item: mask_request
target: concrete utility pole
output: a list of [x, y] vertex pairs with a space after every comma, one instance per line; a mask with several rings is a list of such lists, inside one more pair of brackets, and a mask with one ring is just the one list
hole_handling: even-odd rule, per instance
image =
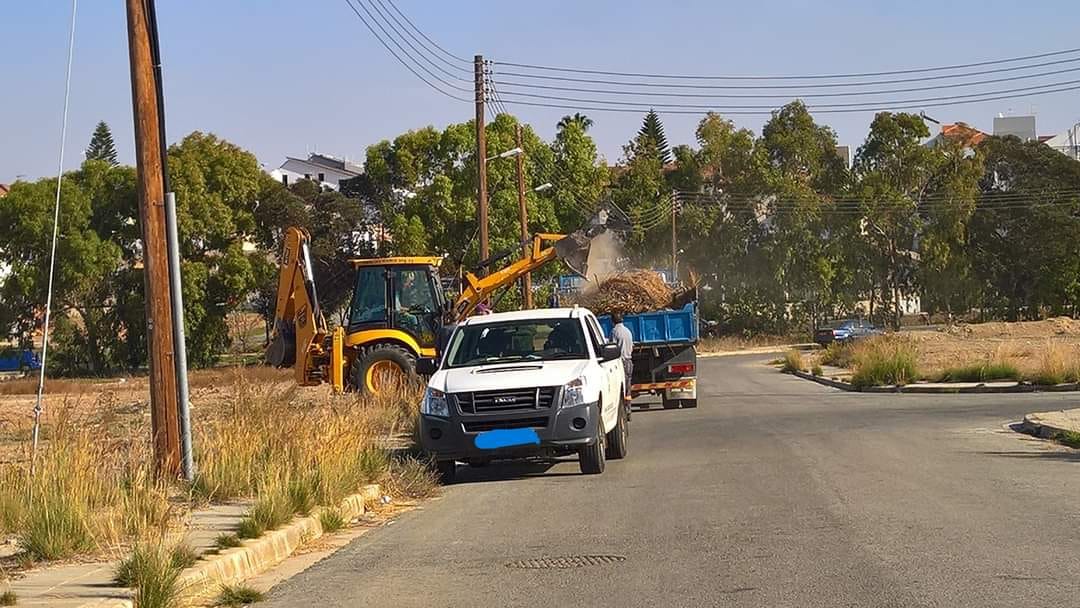
[[[480, 249], [480, 259], [485, 260], [490, 256], [488, 233], [488, 202], [486, 160], [487, 154], [485, 124], [485, 85], [484, 64], [483, 55], [475, 55], [474, 60], [475, 118], [478, 172], [478, 214]], [[486, 268], [480, 268], [481, 275], [487, 275]]]
[[158, 100], [151, 41], [151, 32], [148, 6], [154, 0], [126, 0], [132, 89], [139, 212], [142, 235], [146, 312], [150, 379], [151, 422], [156, 468], [161, 476], [177, 476], [181, 459], [175, 370], [173, 358], [173, 333], [172, 310], [168, 280], [169, 276], [164, 195], [162, 146]]
[[[525, 156], [522, 135], [522, 128], [519, 123], [516, 128], [516, 147], [522, 151], [516, 157], [518, 197], [519, 207], [520, 236], [523, 243], [529, 240], [527, 209], [525, 194], [524, 160]], [[531, 273], [526, 273], [521, 280], [522, 298], [524, 309], [533, 309], [533, 303], [531, 285]], [[528, 255], [531, 244], [527, 243], [523, 245], [524, 255]]]

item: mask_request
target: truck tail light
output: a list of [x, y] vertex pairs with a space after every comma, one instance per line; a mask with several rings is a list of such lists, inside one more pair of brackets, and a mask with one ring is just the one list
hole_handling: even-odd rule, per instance
[[685, 375], [694, 373], [695, 369], [695, 363], [678, 363], [669, 365], [667, 369], [669, 374], [674, 374]]

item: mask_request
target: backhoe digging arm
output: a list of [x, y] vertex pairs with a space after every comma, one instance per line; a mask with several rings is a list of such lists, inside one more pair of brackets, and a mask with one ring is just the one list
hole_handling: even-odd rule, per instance
[[312, 385], [325, 381], [321, 376], [325, 367], [327, 326], [319, 305], [314, 280], [309, 245], [310, 237], [304, 229], [291, 227], [285, 232], [277, 293], [273, 332], [267, 354], [267, 362], [278, 367], [294, 366], [297, 384]]

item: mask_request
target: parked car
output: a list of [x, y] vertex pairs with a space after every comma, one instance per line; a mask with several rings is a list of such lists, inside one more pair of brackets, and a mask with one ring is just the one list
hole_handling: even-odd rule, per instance
[[421, 446], [437, 461], [440, 474], [445, 481], [453, 480], [458, 460], [478, 467], [494, 459], [578, 454], [582, 474], [602, 474], [607, 458], [618, 459], [626, 456], [629, 433], [629, 406], [623, 400], [625, 378], [618, 346], [607, 341], [593, 312], [577, 307], [530, 310], [470, 317], [456, 327], [439, 362], [430, 358], [418, 360], [417, 371], [430, 377], [420, 409]]
[[834, 342], [845, 342], [883, 333], [882, 329], [863, 319], [847, 319], [829, 323], [815, 331], [814, 342], [824, 346]]
[[0, 351], [0, 372], [19, 372], [26, 373], [41, 369], [41, 362], [35, 352], [29, 349], [7, 349]]

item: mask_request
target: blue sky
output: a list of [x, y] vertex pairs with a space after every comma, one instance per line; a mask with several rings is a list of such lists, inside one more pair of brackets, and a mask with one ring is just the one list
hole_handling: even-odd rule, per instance
[[[1073, 47], [1080, 8], [1076, 0], [1045, 0], [1025, 4], [995, 0], [817, 1], [728, 2], [695, 0], [667, 3], [621, 0], [517, 2], [478, 0], [461, 2], [397, 0], [397, 5], [427, 33], [452, 52], [468, 58], [479, 52], [492, 59], [617, 70], [715, 74], [781, 74], [850, 72], [930, 66], [1032, 54]], [[285, 156], [315, 151], [361, 159], [367, 146], [412, 128], [471, 119], [473, 106], [441, 97], [406, 71], [378, 44], [342, 0], [157, 0], [166, 73], [167, 131], [171, 142], [193, 130], [211, 131], [252, 151], [269, 167], [278, 166]], [[0, 183], [52, 174], [56, 170], [70, 1], [65, 0], [5, 1], [0, 38], [0, 71], [4, 82], [0, 105]], [[96, 121], [104, 119], [112, 126], [122, 162], [132, 162], [132, 122], [125, 19], [122, 0], [82, 0], [79, 12], [66, 168], [76, 167]], [[1037, 113], [1040, 134], [1060, 133], [1080, 119], [1080, 92], [927, 110], [942, 122], [964, 120], [989, 132], [996, 112]], [[640, 115], [593, 113], [594, 133], [603, 154], [613, 162], [639, 125]], [[855, 147], [862, 141], [872, 114], [819, 115], [818, 119], [837, 130], [840, 142]], [[516, 112], [547, 138], [564, 110], [517, 107]], [[691, 142], [697, 117], [662, 114], [671, 144]], [[737, 124], [759, 131], [763, 118], [735, 117]]]

